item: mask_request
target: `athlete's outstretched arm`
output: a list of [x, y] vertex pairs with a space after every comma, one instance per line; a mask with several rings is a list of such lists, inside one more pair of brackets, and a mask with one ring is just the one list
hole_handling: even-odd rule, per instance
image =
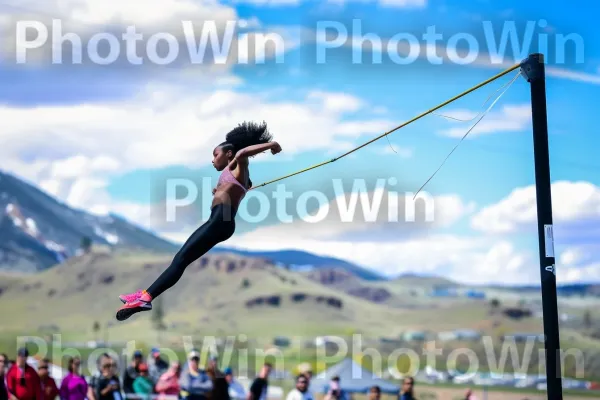
[[263, 152], [269, 150], [274, 154], [281, 152], [281, 146], [276, 142], [268, 142], [270, 143], [261, 144], [250, 146], [241, 150], [237, 153], [235, 157], [237, 161], [247, 161], [247, 158]]

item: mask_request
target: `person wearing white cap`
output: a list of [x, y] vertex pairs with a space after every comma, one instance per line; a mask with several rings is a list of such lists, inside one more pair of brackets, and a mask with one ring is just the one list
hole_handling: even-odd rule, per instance
[[199, 368], [200, 355], [198, 351], [192, 350], [188, 355], [188, 369], [182, 373], [179, 381], [181, 392], [181, 398], [189, 400], [206, 400], [212, 389], [213, 383], [205, 370]]

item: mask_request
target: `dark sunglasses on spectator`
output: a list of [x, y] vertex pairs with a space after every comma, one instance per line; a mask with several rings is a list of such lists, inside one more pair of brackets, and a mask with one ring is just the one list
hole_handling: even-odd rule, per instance
[[37, 369], [43, 370], [41, 369], [47, 370], [48, 368], [48, 366], [39, 366], [40, 367]]

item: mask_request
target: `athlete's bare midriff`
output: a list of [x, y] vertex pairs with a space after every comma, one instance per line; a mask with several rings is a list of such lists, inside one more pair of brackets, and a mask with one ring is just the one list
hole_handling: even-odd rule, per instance
[[232, 206], [233, 209], [237, 209], [239, 205], [245, 194], [243, 189], [233, 183], [224, 183], [216, 188], [211, 208], [219, 204], [226, 204]]

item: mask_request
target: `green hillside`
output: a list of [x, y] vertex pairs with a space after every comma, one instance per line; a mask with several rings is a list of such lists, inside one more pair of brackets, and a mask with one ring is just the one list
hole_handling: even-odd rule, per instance
[[[429, 296], [428, 291], [435, 282], [421, 278], [400, 279], [387, 282], [367, 282], [351, 276], [340, 284], [324, 284], [302, 274], [279, 268], [262, 259], [224, 253], [215, 255], [207, 255], [190, 266], [176, 286], [161, 296], [165, 324], [170, 332], [176, 334], [205, 334], [263, 336], [289, 335], [310, 336], [359, 332], [372, 337], [396, 337], [405, 331], [416, 330], [438, 331], [457, 329], [475, 329], [492, 334], [511, 332], [542, 332], [542, 320], [538, 318], [513, 320], [499, 314], [491, 315], [489, 300], [458, 298], [441, 299]], [[1, 330], [29, 332], [50, 326], [64, 334], [87, 335], [96, 320], [102, 326], [111, 325], [110, 335], [131, 337], [146, 332], [155, 312], [141, 313], [122, 323], [115, 321], [114, 316], [119, 305], [118, 295], [149, 286], [170, 262], [171, 255], [119, 252], [115, 253], [97, 251], [73, 258], [64, 264], [34, 275], [3, 275], [0, 287], [0, 314], [11, 323], [2, 325]], [[379, 303], [348, 293], [351, 288], [386, 289], [392, 296]]]

